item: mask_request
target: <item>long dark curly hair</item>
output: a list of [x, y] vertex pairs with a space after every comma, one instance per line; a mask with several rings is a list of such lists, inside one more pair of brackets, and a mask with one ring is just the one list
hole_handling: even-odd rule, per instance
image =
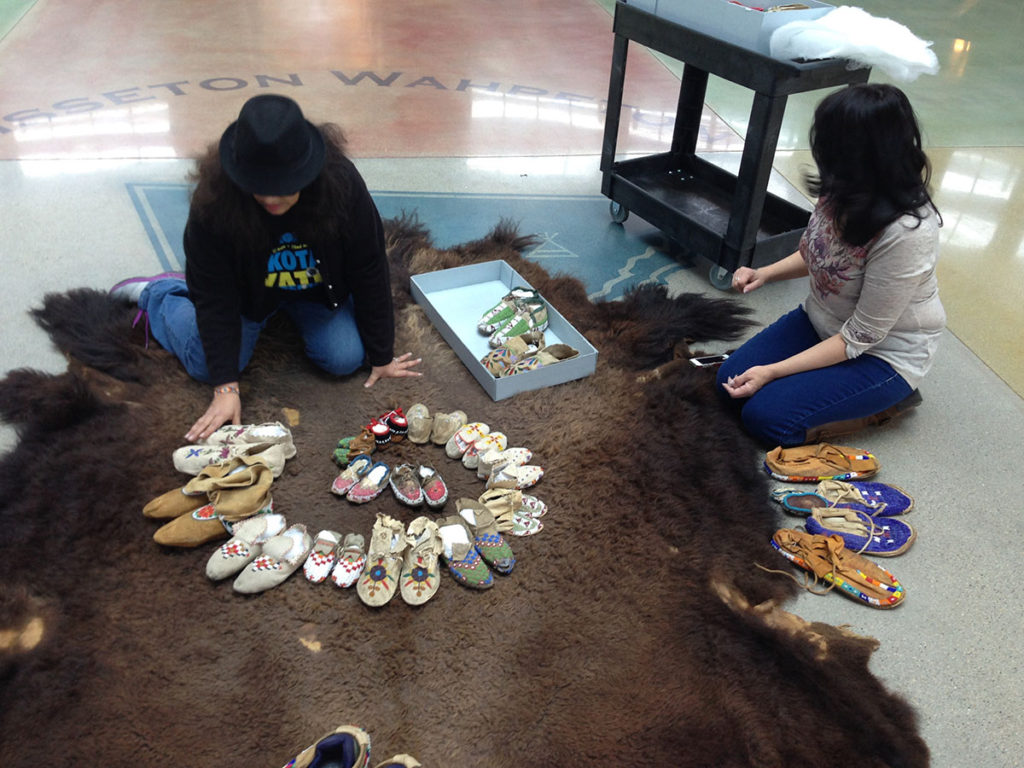
[[931, 165], [923, 149], [919, 126], [909, 100], [899, 88], [886, 84], [858, 84], [841, 89], [824, 98], [816, 108], [810, 133], [811, 151], [819, 172], [805, 179], [810, 192], [824, 199], [843, 239], [852, 245], [863, 246], [889, 224], [906, 214], [921, 220], [920, 207], [927, 206], [939, 213], [930, 195]]
[[[266, 247], [271, 236], [267, 229], [268, 217], [250, 193], [245, 192], [232, 182], [221, 166], [218, 141], [210, 144], [203, 156], [198, 159], [188, 178], [193, 185], [190, 215], [199, 217], [203, 224], [249, 250], [259, 250]], [[336, 237], [348, 223], [347, 214], [352, 191], [351, 174], [345, 169], [349, 164], [345, 151], [346, 138], [341, 128], [334, 123], [324, 123], [317, 126], [324, 138], [326, 149], [324, 168], [312, 183], [300, 191], [300, 198], [292, 210], [299, 216], [309, 240], [320, 241]]]

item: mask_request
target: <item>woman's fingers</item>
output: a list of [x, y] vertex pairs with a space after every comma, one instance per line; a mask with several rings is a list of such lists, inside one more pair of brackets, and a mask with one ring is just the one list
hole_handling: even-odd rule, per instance
[[216, 397], [204, 413], [193, 425], [185, 435], [185, 439], [191, 442], [209, 437], [213, 432], [226, 423], [241, 424], [241, 407], [239, 397], [234, 397], [225, 402]]
[[421, 372], [412, 369], [422, 362], [421, 358], [410, 359], [413, 353], [405, 353], [393, 358], [391, 362], [384, 366], [373, 366], [371, 372], [364, 385], [366, 387], [372, 387], [380, 378], [396, 378], [422, 376]]
[[408, 359], [412, 353], [407, 353], [395, 359], [395, 365], [399, 366], [396, 375], [405, 377], [412, 376], [421, 376], [423, 373], [412, 369], [422, 362], [421, 358]]

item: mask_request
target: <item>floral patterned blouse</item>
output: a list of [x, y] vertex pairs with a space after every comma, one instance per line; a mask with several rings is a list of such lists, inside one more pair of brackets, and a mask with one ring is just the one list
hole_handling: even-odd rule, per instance
[[800, 243], [800, 251], [810, 273], [810, 292], [803, 306], [822, 340], [838, 333], [845, 340], [848, 359], [869, 353], [888, 362], [914, 388], [931, 366], [938, 341], [945, 326], [946, 316], [939, 298], [935, 269], [938, 255], [939, 235], [938, 216], [929, 208], [921, 208], [922, 221], [907, 215], [892, 223], [864, 246], [853, 246], [840, 239], [824, 205], [818, 201]]

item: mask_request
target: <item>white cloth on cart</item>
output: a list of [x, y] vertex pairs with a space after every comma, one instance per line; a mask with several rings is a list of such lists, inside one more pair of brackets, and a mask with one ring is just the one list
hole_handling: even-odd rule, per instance
[[857, 63], [878, 68], [897, 80], [912, 81], [922, 74], [936, 74], [939, 69], [937, 57], [931, 49], [932, 42], [919, 39], [905, 26], [890, 19], [874, 17], [862, 9], [848, 6], [841, 6], [814, 20], [789, 22], [776, 29], [770, 40], [770, 50], [773, 57], [783, 59], [808, 59], [845, 58]]

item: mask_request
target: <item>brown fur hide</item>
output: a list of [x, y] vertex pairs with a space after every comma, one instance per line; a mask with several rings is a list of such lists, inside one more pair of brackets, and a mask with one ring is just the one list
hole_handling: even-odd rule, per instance
[[[671, 360], [684, 340], [735, 339], [747, 324], [743, 310], [727, 300], [692, 295], [669, 299], [662, 287], [640, 287], [620, 302], [591, 303], [578, 280], [549, 275], [519, 254], [528, 241], [503, 224], [484, 240], [441, 252], [414, 221], [388, 222], [398, 329], [397, 351], [422, 355], [424, 376], [363, 387], [365, 372], [340, 380], [319, 373], [306, 361], [285, 321], [270, 327], [242, 384], [246, 421], [283, 420], [284, 408], [299, 412], [293, 432], [298, 452], [274, 487], [276, 507], [293, 523], [368, 535], [378, 510], [408, 522], [419, 513], [399, 506], [389, 493], [360, 508], [330, 494], [335, 443], [387, 409], [423, 401], [433, 411], [463, 410], [531, 448], [548, 473], [535, 491], [551, 508], [540, 535], [509, 539], [519, 559], [514, 572], [483, 593], [462, 588], [446, 574], [438, 595], [416, 609], [397, 598], [381, 609], [368, 609], [351, 590], [306, 583], [300, 572], [278, 589], [248, 597], [205, 579], [204, 566], [216, 543], [193, 550], [164, 550], [150, 539], [157, 525], [140, 514], [146, 501], [186, 482], [169, 461], [185, 430], [207, 405], [209, 388], [189, 379], [174, 359], [127, 330], [132, 311], [91, 290], [48, 296], [35, 316], [69, 358], [68, 373], [12, 372], [0, 383], [0, 416], [19, 427], [20, 444], [0, 462], [0, 714], [0, 766], [277, 766], [340, 723], [360, 724], [373, 737], [373, 764], [396, 751], [413, 754], [429, 768], [549, 768], [553, 766], [926, 766], [929, 758], [910, 707], [871, 676], [867, 664], [874, 642], [778, 610], [796, 586], [754, 566], [787, 567], [767, 543], [777, 523], [755, 447], [717, 400], [711, 373], [686, 366], [638, 381], [638, 373]], [[596, 374], [586, 379], [492, 403], [410, 299], [408, 275], [490, 259], [507, 260], [601, 350]], [[450, 484], [452, 498], [479, 496], [484, 484], [436, 446], [405, 443], [377, 455], [383, 460], [432, 462]]]

